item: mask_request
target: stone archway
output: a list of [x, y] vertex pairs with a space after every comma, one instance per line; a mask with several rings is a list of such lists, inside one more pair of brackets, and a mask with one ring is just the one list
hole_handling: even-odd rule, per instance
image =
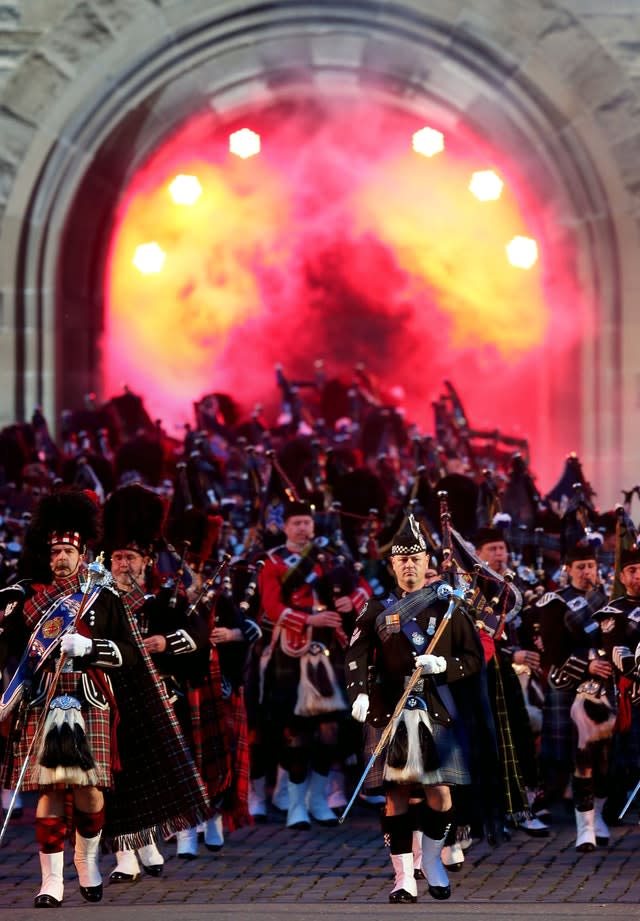
[[[465, 119], [521, 163], [531, 182], [546, 191], [558, 240], [570, 232], [577, 241], [581, 261], [576, 270], [599, 333], [575, 359], [586, 384], [580, 436], [582, 453], [597, 466], [596, 477], [620, 478], [624, 371], [621, 336], [626, 290], [635, 280], [618, 242], [629, 221], [626, 195], [625, 148], [606, 150], [599, 132], [598, 113], [613, 111], [610, 98], [593, 98], [591, 76], [609, 77], [610, 96], [624, 84], [624, 76], [578, 19], [559, 7], [531, 10], [530, 3], [497, 4], [492, 16], [481, 2], [430, 4], [426, 13], [423, 3], [327, 2], [322, 4], [283, 0], [277, 4], [211, 3], [118, 4], [111, 18], [78, 3], [74, 22], [86, 41], [73, 52], [75, 35], [65, 33], [65, 22], [49, 32], [6, 90], [16, 148], [27, 148], [16, 170], [2, 224], [0, 278], [6, 297], [6, 318], [15, 327], [11, 417], [23, 418], [38, 403], [54, 419], [71, 394], [99, 388], [101, 305], [96, 286], [103, 265], [105, 220], [121, 184], [171, 127], [204, 102], [224, 113], [260, 96], [267, 101], [303, 85], [382, 93], [418, 110], [423, 103], [440, 106], [452, 123]], [[555, 55], [570, 48], [572, 66], [583, 78], [575, 87], [564, 80]], [[48, 82], [51, 105], [28, 94], [23, 80], [29, 74]], [[581, 105], [580, 92], [589, 97], [589, 106]]]

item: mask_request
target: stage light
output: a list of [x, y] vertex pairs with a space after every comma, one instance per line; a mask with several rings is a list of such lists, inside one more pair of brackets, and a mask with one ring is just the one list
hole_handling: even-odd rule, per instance
[[494, 201], [499, 199], [503, 188], [504, 183], [496, 173], [492, 170], [484, 170], [473, 173], [469, 186], [469, 190], [481, 201]]
[[440, 132], [434, 129], [428, 127], [424, 127], [413, 134], [412, 142], [413, 150], [422, 155], [427, 157], [431, 157], [443, 151], [444, 149], [444, 135]]
[[172, 199], [177, 205], [193, 205], [202, 194], [202, 187], [196, 176], [184, 174], [179, 174], [173, 179], [168, 188]]
[[259, 153], [261, 148], [261, 142], [260, 135], [248, 128], [243, 128], [231, 134], [229, 138], [229, 146], [230, 152], [244, 159], [251, 157]]
[[507, 244], [506, 249], [509, 263], [517, 268], [528, 269], [532, 267], [537, 261], [538, 257], [538, 249], [536, 241], [530, 238], [521, 236], [516, 236]]
[[142, 244], [137, 247], [133, 259], [133, 265], [143, 274], [151, 274], [161, 272], [165, 261], [166, 255], [159, 245], [155, 242], [150, 243]]

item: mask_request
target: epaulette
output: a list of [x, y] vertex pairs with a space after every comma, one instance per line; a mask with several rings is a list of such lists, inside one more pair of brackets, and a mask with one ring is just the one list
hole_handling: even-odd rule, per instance
[[595, 612], [598, 616], [604, 614], [620, 614], [625, 613], [623, 609], [615, 607], [614, 604], [616, 599], [613, 601], [611, 601], [604, 607]]
[[536, 602], [535, 607], [541, 607], [545, 606], [552, 601], [557, 600], [561, 601], [564, 603], [566, 603], [562, 597], [558, 593], [554, 592], [547, 592]]
[[280, 562], [284, 561], [282, 556], [279, 552], [287, 545], [282, 545], [272, 548], [267, 551], [267, 556], [270, 561], [274, 563]]

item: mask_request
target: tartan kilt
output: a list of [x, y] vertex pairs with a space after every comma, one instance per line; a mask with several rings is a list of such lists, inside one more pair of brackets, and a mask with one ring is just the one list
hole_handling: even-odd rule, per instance
[[186, 737], [196, 768], [206, 788], [211, 805], [215, 805], [229, 789], [233, 781], [232, 742], [229, 725], [225, 715], [225, 702], [222, 695], [219, 677], [217, 656], [211, 656], [210, 673], [200, 687], [187, 687], [187, 701], [189, 709], [189, 725]]
[[248, 806], [249, 784], [249, 749], [246, 712], [244, 701], [243, 687], [238, 687], [224, 703], [224, 719], [227, 730], [227, 737], [230, 742], [233, 769], [231, 783], [223, 799], [221, 809], [226, 827], [230, 832], [252, 823]]
[[[110, 716], [110, 708], [102, 710], [87, 703], [78, 687], [81, 677], [81, 672], [61, 673], [58, 681], [54, 698], [66, 694], [77, 698], [82, 704], [81, 712], [85, 723], [85, 734], [95, 761], [95, 768], [97, 775], [97, 786], [104, 789], [110, 789], [113, 785], [113, 775], [111, 767]], [[3, 786], [13, 789], [17, 784], [21, 769], [39, 725], [44, 716], [43, 701], [27, 709], [24, 726], [15, 742], [13, 751], [10, 755]], [[25, 792], [46, 789], [63, 789], [71, 784], [60, 783], [44, 786], [37, 779], [38, 772], [37, 753], [34, 749], [21, 787]]]
[[[431, 730], [440, 761], [440, 767], [427, 775], [426, 785], [441, 784], [453, 786], [470, 784], [471, 778], [465, 758], [464, 752], [455, 723], [448, 727], [432, 721]], [[367, 794], [379, 793], [381, 789], [395, 784], [384, 779], [384, 771], [387, 749], [385, 748], [378, 756], [367, 776], [363, 786]], [[384, 730], [366, 723], [364, 728], [363, 751], [364, 763], [366, 767]]]
[[544, 699], [540, 757], [543, 762], [561, 764], [567, 766], [573, 766], [576, 746], [576, 732], [574, 724], [570, 716], [570, 709], [576, 695], [576, 688], [558, 689], [549, 684]]

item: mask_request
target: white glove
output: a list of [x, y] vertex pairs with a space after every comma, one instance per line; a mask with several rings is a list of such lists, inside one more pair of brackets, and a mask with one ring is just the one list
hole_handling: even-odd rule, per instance
[[92, 639], [76, 633], [67, 634], [62, 638], [61, 645], [61, 651], [66, 655], [72, 657], [80, 657], [88, 655], [92, 651], [93, 645]]
[[360, 693], [353, 703], [351, 712], [354, 719], [361, 723], [365, 722], [369, 709], [369, 696], [364, 693]]
[[631, 650], [625, 646], [614, 646], [612, 652], [612, 660], [615, 667], [620, 671], [624, 673], [633, 667]]
[[447, 667], [446, 659], [441, 656], [437, 656], [430, 654], [424, 654], [416, 657], [416, 666], [422, 666], [422, 675], [435, 675], [440, 674], [446, 671]]

